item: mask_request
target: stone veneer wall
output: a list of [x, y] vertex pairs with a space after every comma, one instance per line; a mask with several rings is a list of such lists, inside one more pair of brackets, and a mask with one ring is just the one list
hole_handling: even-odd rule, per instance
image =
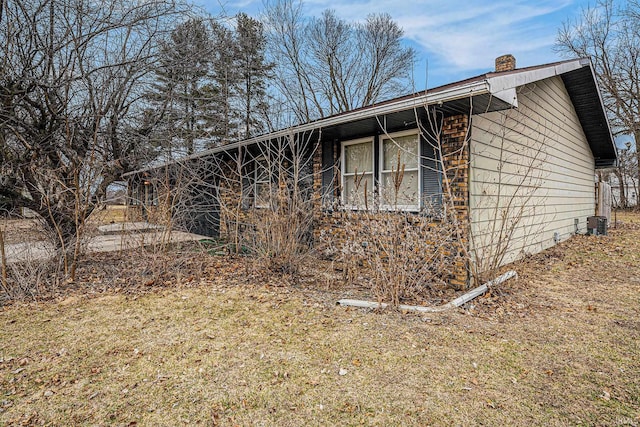
[[458, 115], [449, 117], [444, 120], [442, 132], [442, 147], [443, 157], [451, 192], [450, 199], [445, 205], [453, 207], [454, 220], [458, 222], [458, 228], [461, 233], [457, 248], [453, 246], [452, 251], [457, 251], [458, 255], [455, 269], [451, 274], [449, 281], [451, 285], [460, 289], [467, 289], [470, 284], [470, 279], [467, 253], [469, 246], [468, 240], [469, 224], [469, 160], [470, 124], [468, 115]]
[[[449, 249], [451, 255], [456, 257], [455, 268], [448, 274], [447, 281], [452, 287], [459, 289], [467, 289], [470, 283], [468, 265], [466, 254], [468, 246], [468, 224], [469, 214], [468, 210], [469, 192], [469, 118], [466, 114], [444, 118], [441, 142], [445, 169], [447, 173], [452, 200], [443, 200], [444, 206], [452, 206], [456, 215], [452, 216], [459, 222], [460, 238], [457, 242], [452, 242]], [[330, 234], [334, 242], [346, 244], [347, 234], [343, 226], [345, 211], [332, 207], [322, 206], [322, 148], [320, 145], [314, 154], [313, 162], [314, 174], [313, 188], [314, 206], [314, 236], [317, 243], [323, 234]], [[335, 196], [339, 179], [335, 175], [333, 192]], [[434, 222], [432, 226], [436, 227], [438, 223]], [[334, 153], [334, 161], [338, 157]], [[349, 221], [352, 226], [354, 221]]]

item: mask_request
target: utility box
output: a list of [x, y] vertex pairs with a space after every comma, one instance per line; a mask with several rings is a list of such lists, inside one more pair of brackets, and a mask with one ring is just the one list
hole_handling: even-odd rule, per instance
[[607, 218], [603, 216], [591, 216], [587, 218], [587, 233], [591, 235], [607, 235]]

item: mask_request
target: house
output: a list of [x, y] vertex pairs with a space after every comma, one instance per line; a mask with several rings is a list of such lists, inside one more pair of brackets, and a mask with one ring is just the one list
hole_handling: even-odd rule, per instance
[[[596, 212], [596, 169], [615, 166], [617, 154], [590, 60], [577, 59], [518, 69], [511, 54], [497, 58], [495, 72], [383, 102], [211, 150], [155, 170], [142, 170], [128, 174], [134, 203], [141, 207], [158, 202], [153, 186], [164, 185], [166, 195], [182, 181], [192, 196], [186, 226], [197, 232], [213, 236], [238, 233], [243, 213], [269, 206], [265, 196], [280, 173], [296, 170], [296, 185], [312, 201], [314, 236], [340, 232], [340, 217], [344, 212], [401, 211], [432, 218], [435, 228], [444, 215], [454, 215], [462, 230], [454, 250], [466, 252], [466, 259], [454, 266], [447, 280], [461, 288], [469, 287], [471, 270], [481, 271], [511, 262], [525, 254], [536, 253], [587, 229], [586, 220]], [[285, 141], [297, 141], [293, 157], [281, 142]], [[177, 201], [165, 216], [175, 214]], [[208, 182], [208, 195], [202, 195]]]

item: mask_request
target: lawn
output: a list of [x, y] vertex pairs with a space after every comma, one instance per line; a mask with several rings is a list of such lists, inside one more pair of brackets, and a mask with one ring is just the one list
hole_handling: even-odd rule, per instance
[[552, 426], [581, 425], [640, 426], [640, 214], [619, 215], [622, 224], [601, 237], [580, 236], [514, 266], [520, 275], [460, 310], [428, 315], [343, 308], [334, 304], [343, 295], [339, 285], [313, 272], [296, 281], [255, 272], [249, 260], [192, 253], [190, 258], [140, 254], [97, 255], [83, 267], [81, 284], [68, 284], [40, 302], [25, 301], [0, 308], [0, 425], [122, 425], [126, 426], [223, 425], [323, 426], [328, 425], [539, 425]]

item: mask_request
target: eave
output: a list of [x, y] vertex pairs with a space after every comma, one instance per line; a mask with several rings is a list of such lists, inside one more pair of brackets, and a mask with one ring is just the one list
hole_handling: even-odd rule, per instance
[[348, 138], [381, 130], [381, 123], [387, 124], [387, 120], [408, 126], [412, 122], [411, 117], [416, 117], [429, 106], [435, 106], [445, 114], [479, 114], [492, 111], [518, 107], [517, 87], [559, 75], [564, 82], [595, 158], [597, 168], [611, 167], [616, 164], [617, 154], [602, 101], [590, 61], [586, 59], [577, 59], [561, 62], [497, 73], [489, 73], [458, 82], [357, 109], [208, 150], [171, 162], [127, 173], [123, 177], [129, 176], [153, 169], [161, 168], [175, 163], [179, 163], [268, 141], [313, 132], [322, 132], [324, 137]]

